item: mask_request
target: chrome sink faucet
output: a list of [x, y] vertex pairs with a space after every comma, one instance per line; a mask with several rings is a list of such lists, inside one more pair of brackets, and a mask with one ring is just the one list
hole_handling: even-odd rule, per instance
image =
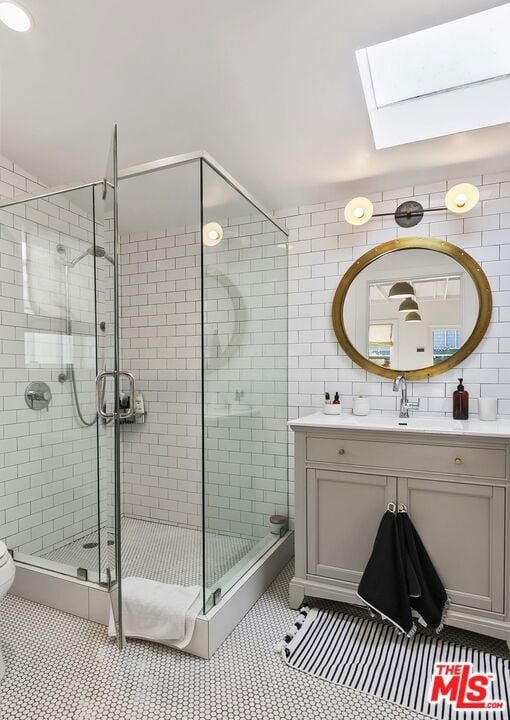
[[419, 409], [419, 399], [416, 401], [409, 401], [407, 394], [407, 383], [403, 375], [399, 375], [394, 380], [393, 387], [393, 391], [397, 392], [401, 391], [399, 418], [409, 418], [409, 409]]

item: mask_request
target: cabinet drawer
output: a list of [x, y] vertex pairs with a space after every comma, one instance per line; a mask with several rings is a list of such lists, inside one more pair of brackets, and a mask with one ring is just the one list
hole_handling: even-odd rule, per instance
[[308, 461], [334, 463], [343, 466], [373, 467], [383, 469], [439, 473], [466, 476], [506, 478], [506, 454], [504, 449], [490, 448], [457, 447], [453, 445], [427, 445], [415, 443], [393, 443], [374, 441], [312, 437], [308, 436], [306, 452]]

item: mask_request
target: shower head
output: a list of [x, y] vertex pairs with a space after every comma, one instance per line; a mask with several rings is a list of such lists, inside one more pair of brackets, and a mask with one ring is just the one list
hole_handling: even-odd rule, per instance
[[114, 261], [112, 257], [108, 255], [104, 247], [97, 245], [90, 246], [87, 251], [87, 254], [94, 256], [98, 258], [104, 258], [113, 265]]
[[[84, 258], [87, 256], [94, 256], [97, 258], [104, 258], [113, 265], [114, 261], [112, 257], [106, 253], [106, 251], [104, 247], [97, 245], [91, 245], [84, 252], [79, 255], [73, 260], [69, 262], [70, 267], [73, 267], [77, 264]], [[67, 250], [60, 244], [57, 248], [57, 252], [60, 254], [66, 254]]]

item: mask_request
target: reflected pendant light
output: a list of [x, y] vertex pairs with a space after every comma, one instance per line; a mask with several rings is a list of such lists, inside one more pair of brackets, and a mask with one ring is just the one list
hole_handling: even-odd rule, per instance
[[401, 312], [417, 311], [419, 308], [417, 303], [412, 297], [408, 297], [400, 304], [398, 309], [400, 313]]
[[346, 206], [344, 212], [344, 218], [349, 224], [357, 226], [362, 225], [369, 221], [373, 214], [373, 204], [368, 198], [362, 197], [355, 197]]
[[410, 312], [406, 315], [405, 320], [407, 322], [417, 322], [421, 321], [421, 317], [419, 313], [417, 312]]
[[415, 294], [414, 289], [410, 283], [405, 281], [401, 281], [396, 283], [391, 287], [389, 292], [388, 297], [394, 299], [413, 297]]
[[203, 243], [207, 246], [212, 247], [220, 243], [223, 238], [223, 229], [219, 223], [214, 222], [210, 222], [203, 226]]
[[467, 212], [474, 208], [479, 200], [479, 191], [477, 187], [468, 183], [462, 183], [452, 187], [447, 193], [445, 197], [445, 204], [448, 210], [458, 214]]

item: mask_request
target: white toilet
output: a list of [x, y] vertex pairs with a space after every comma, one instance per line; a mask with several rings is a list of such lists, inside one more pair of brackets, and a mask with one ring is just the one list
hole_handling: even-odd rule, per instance
[[[15, 572], [15, 564], [4, 543], [0, 540], [0, 603], [4, 596], [9, 590], [14, 580]], [[5, 674], [5, 665], [0, 646], [0, 682]]]

